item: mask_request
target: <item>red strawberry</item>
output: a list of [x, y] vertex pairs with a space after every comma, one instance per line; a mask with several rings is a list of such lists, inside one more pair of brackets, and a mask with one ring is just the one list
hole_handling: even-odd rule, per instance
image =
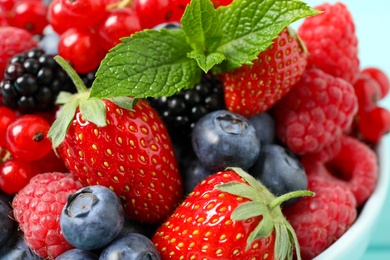
[[[341, 183], [323, 176], [312, 175], [308, 174], [308, 189], [312, 190], [316, 195], [312, 197], [305, 197], [301, 199], [296, 203], [284, 208], [283, 212], [295, 231], [301, 248], [302, 259], [307, 260], [312, 259], [326, 249], [345, 233], [355, 220], [357, 216], [356, 201], [351, 191]], [[322, 164], [311, 161], [312, 166], [305, 165], [306, 172], [313, 171], [326, 171]]]
[[[89, 93], [84, 85], [76, 80], [75, 82], [79, 91], [71, 102], [64, 106], [49, 132], [49, 136], [53, 141], [54, 146], [60, 145], [57, 150], [69, 170], [75, 174], [84, 186], [93, 185], [102, 185], [108, 187], [114, 191], [122, 201], [125, 211], [130, 218], [138, 221], [150, 223], [162, 222], [174, 209], [181, 201], [183, 193], [182, 183], [172, 145], [166, 128], [159, 116], [145, 100], [138, 100], [135, 106], [130, 110], [126, 109], [122, 98], [113, 101], [105, 100], [87, 100]], [[68, 72], [71, 68], [64, 60], [61, 63]], [[127, 101], [133, 100], [123, 98]]]
[[24, 51], [26, 51], [32, 48], [37, 47], [38, 42], [33, 38], [33, 35], [24, 29], [9, 26], [0, 27], [0, 37], [1, 41], [0, 42], [0, 80], [4, 79], [4, 71], [10, 59], [15, 55]]
[[21, 190], [17, 194], [13, 200], [12, 204], [14, 211], [15, 220], [19, 223], [19, 227], [23, 231], [26, 244], [38, 255], [43, 258], [49, 258], [54, 259], [59, 255], [73, 247], [66, 240], [61, 232], [59, 220], [61, 212], [67, 201], [68, 195], [72, 194], [81, 188], [81, 184], [73, 174], [55, 172], [53, 173], [44, 173], [34, 176], [26, 186]]
[[[279, 205], [282, 201], [281, 197], [276, 198], [259, 182], [239, 168], [233, 168], [212, 175], [200, 183], [164, 224], [157, 230], [152, 239], [160, 253], [163, 260], [168, 259], [235, 259], [239, 260], [256, 259], [292, 259], [293, 245], [299, 256], [299, 246], [296, 242], [294, 231], [283, 216]], [[307, 195], [312, 194], [302, 191]]]
[[305, 19], [303, 23], [298, 30], [298, 34], [305, 43], [309, 52], [308, 61], [308, 67], [316, 67], [336, 77], [340, 77], [352, 83], [359, 71], [358, 44], [353, 18], [347, 7], [342, 3], [337, 3], [333, 4], [325, 3], [314, 8], [324, 12], [319, 15], [311, 17]]
[[331, 76], [318, 69], [313, 68], [306, 70], [298, 84], [274, 107], [273, 113], [276, 125], [276, 133], [280, 140], [284, 143], [294, 152], [298, 154], [316, 153], [320, 151], [325, 147], [329, 145], [342, 135], [351, 125], [358, 108], [357, 105], [357, 99], [352, 84], [342, 79]]
[[279, 37], [274, 40], [272, 45], [265, 51], [261, 52], [256, 60], [253, 61], [253, 65], [244, 65], [232, 72], [228, 72], [221, 75], [224, 85], [225, 100], [226, 106], [229, 110], [248, 117], [269, 109], [289, 91], [299, 80], [306, 66], [306, 53], [304, 47], [292, 29], [286, 28], [280, 33]]

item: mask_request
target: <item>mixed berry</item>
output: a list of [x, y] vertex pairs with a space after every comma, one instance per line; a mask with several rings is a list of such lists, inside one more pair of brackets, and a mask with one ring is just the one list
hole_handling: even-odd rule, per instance
[[[287, 0], [284, 7], [262, 0], [103, 0], [2, 0], [0, 6], [0, 162], [0, 258], [27, 259], [114, 259], [119, 255], [126, 259], [312, 259], [329, 247], [353, 225], [377, 185], [379, 161], [374, 148], [390, 130], [390, 112], [378, 103], [389, 94], [390, 78], [378, 67], [361, 68], [358, 55], [358, 41], [352, 16], [346, 5], [324, 3], [313, 8], [300, 1]], [[290, 23], [305, 18], [296, 32]]]

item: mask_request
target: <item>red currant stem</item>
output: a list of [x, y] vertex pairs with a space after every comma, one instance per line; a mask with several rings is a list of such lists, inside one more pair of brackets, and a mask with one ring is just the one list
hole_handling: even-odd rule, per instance
[[293, 191], [282, 195], [276, 198], [269, 204], [269, 208], [272, 210], [278, 206], [279, 206], [284, 202], [290, 199], [299, 197], [310, 196], [314, 196], [315, 194], [314, 192], [307, 190], [299, 190], [297, 191]]
[[121, 0], [121, 1], [107, 5], [106, 9], [109, 10], [111, 10], [117, 8], [126, 8], [124, 7], [129, 6], [131, 7], [133, 3], [133, 1], [131, 0]]
[[0, 157], [0, 164], [1, 164], [7, 161], [11, 156], [11, 153], [7, 150], [5, 149], [1, 152], [5, 151], [4, 156]]
[[76, 88], [78, 93], [84, 93], [89, 91], [80, 77], [77, 73], [65, 59], [58, 55], [57, 54], [54, 58], [57, 63], [62, 67], [69, 76], [73, 82]]

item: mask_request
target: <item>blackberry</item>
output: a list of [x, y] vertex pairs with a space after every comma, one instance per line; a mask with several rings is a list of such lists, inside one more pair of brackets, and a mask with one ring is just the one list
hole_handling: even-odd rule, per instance
[[[0, 95], [3, 105], [19, 111], [24, 114], [29, 114], [37, 112], [51, 111], [54, 107], [55, 101], [60, 91], [65, 91], [75, 93], [76, 89], [70, 78], [66, 73], [53, 58], [55, 56], [47, 54], [40, 48], [35, 48], [15, 55], [10, 61], [4, 73], [4, 78], [0, 83]], [[91, 85], [91, 74], [80, 75], [87, 84]]]
[[209, 74], [203, 74], [201, 81], [192, 88], [187, 90], [183, 90], [177, 94], [168, 97], [148, 98], [151, 105], [161, 117], [163, 121], [166, 125], [169, 133], [173, 141], [183, 138], [188, 139], [196, 122], [203, 116], [210, 112], [225, 108], [222, 82], [217, 78]]

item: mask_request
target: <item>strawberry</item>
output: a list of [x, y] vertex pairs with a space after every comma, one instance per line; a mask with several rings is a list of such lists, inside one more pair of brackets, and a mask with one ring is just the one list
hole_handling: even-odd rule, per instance
[[[290, 197], [291, 193], [286, 196], [276, 198], [260, 183], [240, 168], [232, 168], [212, 175], [199, 184], [164, 224], [158, 228], [152, 239], [160, 253], [162, 259], [269, 259], [292, 259], [294, 245], [299, 259], [299, 248], [294, 231], [283, 216], [279, 205], [286, 197]], [[296, 191], [296, 194], [305, 195], [313, 195], [308, 191]]]
[[[121, 198], [125, 211], [131, 219], [149, 223], [157, 223], [162, 221], [175, 209], [182, 197], [182, 184], [178, 169], [176, 158], [165, 126], [157, 114], [145, 100], [138, 100], [135, 106], [129, 111], [122, 101], [135, 101], [130, 99], [92, 100], [87, 99], [89, 93], [83, 84], [75, 80], [79, 92], [72, 101], [64, 106], [49, 132], [49, 136], [53, 141], [59, 155], [64, 161], [68, 169], [77, 176], [84, 186], [93, 185], [102, 185], [110, 188]], [[73, 70], [63, 59], [60, 63], [68, 72]], [[92, 104], [92, 108], [88, 106]]]
[[279, 100], [298, 82], [306, 67], [306, 56], [305, 47], [292, 29], [288, 27], [284, 29], [268, 48], [259, 54], [257, 59], [253, 61], [253, 65], [245, 65], [231, 72], [226, 72], [221, 75], [224, 84], [225, 102], [228, 109], [237, 113], [248, 117], [260, 113], [269, 109]]

